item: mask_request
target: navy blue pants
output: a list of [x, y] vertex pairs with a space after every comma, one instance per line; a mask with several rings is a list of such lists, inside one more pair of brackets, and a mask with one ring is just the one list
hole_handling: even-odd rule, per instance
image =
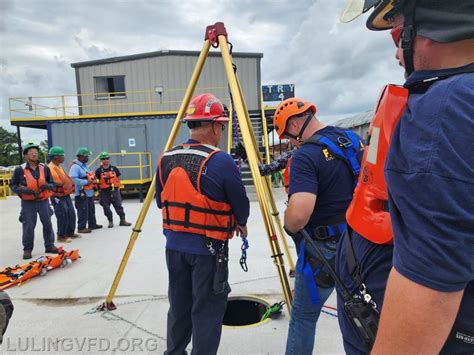
[[122, 200], [120, 192], [120, 189], [110, 190], [112, 189], [105, 189], [100, 191], [100, 195], [99, 199], [100, 203], [103, 208], [105, 216], [107, 217], [108, 221], [113, 221], [113, 215], [110, 207], [112, 204], [114, 208], [121, 221], [125, 220], [125, 215], [124, 210], [122, 206]]
[[43, 228], [43, 236], [45, 248], [53, 247], [54, 243], [54, 233], [51, 220], [52, 212], [49, 204], [49, 200], [37, 201], [28, 201], [22, 200], [21, 203], [20, 222], [22, 223], [23, 231], [22, 235], [23, 251], [32, 251], [34, 246], [34, 232], [37, 220], [37, 215], [39, 215]]
[[77, 211], [78, 225], [78, 229], [85, 229], [88, 223], [89, 228], [97, 224], [95, 214], [94, 197], [80, 196], [75, 196], [75, 206]]
[[[351, 231], [351, 237], [354, 252], [357, 262], [359, 263], [361, 276], [369, 292], [377, 305], [378, 311], [382, 310], [384, 294], [389, 273], [392, 267], [393, 245], [381, 245], [375, 244], [367, 240], [354, 231]], [[338, 320], [343, 337], [345, 353], [350, 355], [357, 354], [367, 354], [369, 353], [360, 337], [356, 332], [352, 323], [346, 315], [343, 309], [344, 301], [339, 290], [337, 290]], [[349, 275], [346, 256], [346, 238], [342, 237], [338, 246], [336, 261], [336, 271], [346, 287], [353, 294], [356, 290], [356, 286], [351, 276]]]
[[59, 237], [69, 236], [74, 234], [76, 221], [76, 214], [73, 205], [72, 200], [70, 196], [65, 196], [61, 197], [52, 197], [51, 200], [54, 207], [54, 211], [56, 216], [57, 222], [57, 232]]
[[169, 275], [169, 284], [168, 295], [170, 306], [167, 319], [167, 349], [165, 354], [169, 355], [186, 354], [185, 350], [192, 337], [192, 354], [216, 354], [220, 342], [223, 318], [227, 307], [227, 298], [230, 288], [223, 293], [218, 295], [213, 294], [213, 280], [216, 268], [216, 258], [211, 255], [197, 255], [166, 249], [166, 258]]

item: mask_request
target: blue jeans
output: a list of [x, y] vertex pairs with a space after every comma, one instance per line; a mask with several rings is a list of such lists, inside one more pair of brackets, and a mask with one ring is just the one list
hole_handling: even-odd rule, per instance
[[288, 334], [285, 354], [289, 355], [293, 354], [298, 355], [312, 354], [314, 345], [315, 337], [316, 324], [324, 304], [334, 290], [334, 287], [326, 288], [318, 287], [320, 303], [313, 305], [310, 295], [303, 273], [297, 271], [295, 279], [295, 292], [291, 312], [291, 317]]

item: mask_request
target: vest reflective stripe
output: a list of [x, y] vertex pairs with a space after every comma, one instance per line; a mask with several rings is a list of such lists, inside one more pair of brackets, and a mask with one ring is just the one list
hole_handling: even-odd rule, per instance
[[163, 224], [164, 229], [203, 235], [210, 238], [221, 240], [225, 240], [232, 237], [235, 229], [235, 219], [230, 204], [213, 200], [201, 193], [200, 178], [206, 163], [211, 156], [220, 151], [216, 147], [195, 144], [178, 146], [163, 154], [158, 162], [159, 170], [159, 176], [163, 189], [161, 193]]
[[45, 200], [52, 196], [52, 192], [48, 190], [41, 191], [41, 186], [45, 185], [46, 183], [44, 164], [38, 164], [39, 174], [39, 178], [37, 179], [34, 178], [29, 168], [26, 168], [26, 163], [21, 165], [24, 175], [26, 182], [26, 186], [20, 185], [20, 186], [28, 188], [35, 192], [40, 193], [38, 198], [31, 194], [19, 194], [19, 197], [23, 200], [27, 200], [31, 201], [36, 200]]
[[370, 241], [379, 244], [387, 244], [392, 243], [393, 234], [392, 233], [390, 215], [387, 208], [388, 195], [384, 172], [384, 165], [394, 128], [405, 111], [408, 98], [408, 90], [394, 85], [387, 85], [383, 90], [369, 129], [369, 138], [364, 152], [358, 186], [355, 191], [353, 199], [346, 213], [346, 219], [351, 228]]
[[64, 185], [60, 186], [56, 186], [54, 193], [53, 191], [53, 196], [58, 197], [68, 196], [74, 192], [74, 184], [72, 180], [64, 171], [61, 166], [57, 165], [52, 162], [48, 163], [53, 180], [56, 182], [60, 182]]
[[289, 192], [290, 176], [290, 171], [291, 157], [290, 157], [287, 162], [283, 175], [283, 182], [286, 194], [290, 193]]
[[116, 175], [115, 171], [112, 170], [107, 172], [103, 171], [101, 172], [99, 181], [99, 185], [100, 189], [107, 189], [112, 187], [116, 188], [120, 188], [120, 180], [118, 176]]
[[74, 159], [71, 163], [69, 167], [69, 172], [74, 164], [78, 165], [85, 173], [85, 177], [84, 178], [88, 180], [89, 184], [90, 185], [84, 185], [79, 188], [86, 191], [88, 190], [92, 190], [96, 188], [97, 186], [97, 180], [94, 172], [92, 171], [87, 171], [82, 165], [78, 163], [77, 159]]

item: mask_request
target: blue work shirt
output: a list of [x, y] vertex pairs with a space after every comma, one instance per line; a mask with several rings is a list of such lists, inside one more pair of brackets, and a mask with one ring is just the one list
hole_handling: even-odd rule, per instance
[[[208, 197], [216, 201], [230, 203], [238, 225], [245, 226], [249, 215], [249, 201], [238, 170], [233, 158], [227, 153], [220, 151], [211, 156], [205, 164], [206, 168], [202, 172], [200, 181], [201, 185], [201, 192]], [[205, 239], [203, 235], [183, 232], [177, 232], [169, 230], [163, 230], [167, 239], [166, 244], [167, 249], [199, 255], [209, 255], [209, 251], [205, 244]], [[159, 176], [159, 167], [158, 165], [156, 179], [156, 201], [159, 208], [162, 209], [161, 194], [163, 188]], [[214, 249], [218, 249], [222, 245], [221, 241], [212, 239]], [[199, 144], [197, 140], [189, 139], [185, 144]]]
[[[435, 82], [425, 90], [411, 91], [406, 111], [395, 128], [387, 158], [385, 172], [389, 195], [389, 206], [394, 237], [393, 265], [400, 274], [421, 285], [442, 292], [465, 290], [462, 303], [454, 327], [474, 335], [474, 142], [474, 72], [451, 76]], [[456, 70], [450, 69], [435, 71], [417, 71], [407, 79], [405, 86], [409, 88], [415, 83], [432, 78], [440, 77]], [[474, 68], [474, 63], [461, 69]]]
[[[88, 184], [87, 173], [91, 171], [88, 167], [86, 163], [83, 163], [76, 159], [76, 162], [72, 164], [71, 169], [70, 167], [69, 175], [73, 181], [75, 186], [75, 196], [79, 196], [81, 191], [82, 187]], [[84, 190], [85, 195], [88, 197], [93, 197], [95, 192], [94, 190]]]
[[[11, 190], [18, 195], [18, 189], [21, 185], [26, 187], [26, 180], [22, 166], [17, 166], [12, 175], [10, 186]], [[53, 179], [52, 179], [49, 167], [43, 164], [45, 176], [45, 180], [47, 184], [53, 187], [55, 186]], [[27, 161], [25, 164], [25, 168], [29, 170], [34, 178], [38, 180], [40, 176], [40, 170], [37, 165], [36, 169], [30, 169], [30, 165]]]
[[[352, 199], [353, 193], [353, 182], [352, 173], [344, 162], [328, 152], [324, 146], [313, 144], [304, 144], [292, 155], [290, 179], [289, 195], [300, 192], [305, 192], [317, 195], [316, 205], [311, 216], [307, 227], [313, 227], [326, 224], [327, 220], [345, 213], [348, 206]], [[345, 136], [342, 129], [331, 126], [327, 126], [314, 133], [326, 137], [337, 144], [337, 138], [341, 136]], [[363, 153], [363, 148], [359, 146], [359, 162]]]

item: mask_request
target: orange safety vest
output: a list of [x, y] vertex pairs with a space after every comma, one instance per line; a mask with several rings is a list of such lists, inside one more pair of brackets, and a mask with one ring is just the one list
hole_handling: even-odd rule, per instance
[[45, 200], [52, 196], [52, 191], [46, 190], [41, 191], [41, 186], [46, 184], [45, 170], [44, 165], [40, 163], [38, 166], [39, 172], [39, 178], [37, 179], [34, 178], [29, 168], [26, 168], [26, 163], [21, 165], [24, 175], [26, 182], [26, 186], [20, 184], [21, 187], [26, 187], [30, 189], [35, 192], [40, 193], [38, 198], [31, 194], [19, 194], [19, 197], [23, 200], [33, 201], [34, 200]]
[[346, 213], [347, 222], [351, 228], [370, 241], [377, 244], [392, 244], [393, 235], [388, 207], [388, 196], [386, 183], [384, 175], [384, 166], [393, 131], [400, 118], [405, 110], [408, 98], [408, 90], [402, 87], [387, 84], [383, 89], [369, 129], [369, 134], [362, 161], [360, 175], [353, 199]]
[[221, 240], [226, 240], [233, 237], [236, 225], [235, 219], [230, 203], [215, 201], [201, 193], [200, 178], [206, 163], [214, 154], [220, 151], [218, 148], [208, 145], [194, 144], [178, 145], [161, 156], [158, 162], [159, 170], [159, 176], [163, 189], [161, 193], [163, 224], [163, 229], [198, 234], [211, 238]]
[[289, 191], [290, 177], [290, 171], [291, 157], [290, 157], [287, 162], [285, 169], [283, 173], [283, 181], [285, 189], [285, 191], [288, 195]]
[[68, 196], [74, 192], [74, 184], [72, 180], [64, 171], [61, 166], [57, 165], [51, 162], [47, 165], [49, 166], [54, 182], [60, 182], [64, 185], [60, 186], [57, 186], [53, 194], [54, 197], [61, 197]]
[[114, 189], [116, 188], [120, 188], [120, 180], [118, 176], [116, 175], [115, 171], [112, 170], [107, 172], [102, 171], [100, 177], [99, 181], [99, 185], [100, 189], [107, 189], [111, 187]]
[[[89, 181], [89, 185], [85, 185], [81, 186], [81, 189], [86, 191], [89, 190], [94, 190], [97, 186], [97, 180], [94, 172], [92, 171], [88, 171], [90, 172], [86, 172], [86, 176], [85, 178]], [[74, 159], [71, 163], [69, 167], [69, 173], [70, 171], [72, 166], [75, 164], [76, 164], [82, 168], [80, 169], [86, 170], [80, 165], [79, 165], [77, 159]]]

